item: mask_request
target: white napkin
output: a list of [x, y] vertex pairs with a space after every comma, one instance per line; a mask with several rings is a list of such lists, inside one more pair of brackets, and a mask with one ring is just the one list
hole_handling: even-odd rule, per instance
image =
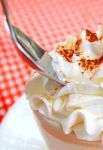
[[45, 143], [40, 133], [37, 125], [35, 120], [34, 120], [32, 112], [29, 107], [28, 101], [26, 100], [25, 95], [23, 95], [10, 110], [3, 121], [1, 125], [0, 132], [0, 150], [47, 150], [46, 144]]

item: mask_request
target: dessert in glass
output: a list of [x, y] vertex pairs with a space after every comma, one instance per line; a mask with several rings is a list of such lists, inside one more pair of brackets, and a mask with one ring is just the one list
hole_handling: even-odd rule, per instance
[[64, 86], [35, 72], [34, 71], [26, 87], [26, 95], [35, 116], [36, 116], [38, 124], [45, 140], [50, 150], [70, 150], [68, 149], [75, 150], [102, 150], [101, 142], [103, 131], [103, 25], [98, 25], [98, 30], [94, 33], [88, 30], [81, 31], [81, 34], [76, 37], [71, 36], [65, 41], [57, 44], [51, 52], [45, 53], [51, 57], [51, 61], [48, 63], [51, 63], [53, 69], [59, 80], [65, 82]]

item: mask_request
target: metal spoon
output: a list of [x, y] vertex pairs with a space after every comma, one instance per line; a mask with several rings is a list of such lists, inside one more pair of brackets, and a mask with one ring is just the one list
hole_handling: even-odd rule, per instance
[[29, 38], [26, 34], [21, 31], [16, 27], [12, 25], [8, 14], [8, 10], [6, 4], [6, 0], [2, 0], [1, 2], [2, 2], [3, 9], [6, 19], [6, 26], [8, 29], [12, 38], [12, 39], [14, 42], [20, 53], [19, 52], [20, 56], [24, 59], [25, 57], [25, 61], [34, 69], [39, 73], [63, 85], [65, 85], [65, 83], [59, 80], [56, 74], [53, 70], [51, 63], [52, 58], [48, 54], [48, 53], [43, 50], [45, 49], [43, 49], [35, 42]]

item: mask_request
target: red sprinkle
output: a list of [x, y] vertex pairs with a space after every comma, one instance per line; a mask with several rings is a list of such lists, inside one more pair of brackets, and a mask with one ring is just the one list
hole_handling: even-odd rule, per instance
[[97, 38], [96, 33], [93, 33], [87, 29], [86, 30], [86, 38], [89, 42], [93, 42], [98, 41], [98, 36]]
[[62, 55], [65, 59], [66, 60], [69, 62], [72, 62], [72, 57], [74, 54], [78, 56], [79, 56], [80, 53], [78, 49], [82, 41], [81, 39], [78, 39], [75, 44], [75, 47], [71, 47], [71, 49], [68, 49], [66, 45], [65, 46], [59, 45], [57, 46], [56, 51], [57, 52]]
[[87, 70], [91, 71], [96, 68], [101, 64], [103, 63], [103, 55], [100, 59], [90, 60], [89, 59], [87, 60], [84, 58], [81, 59], [79, 63], [80, 66], [85, 70]]

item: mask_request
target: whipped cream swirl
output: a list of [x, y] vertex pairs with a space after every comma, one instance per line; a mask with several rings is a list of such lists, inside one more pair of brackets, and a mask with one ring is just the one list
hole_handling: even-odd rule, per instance
[[27, 97], [30, 101], [30, 105], [34, 110], [38, 110], [43, 115], [51, 120], [62, 128], [65, 134], [70, 134], [68, 133], [74, 132], [79, 139], [90, 141], [95, 141], [100, 140], [103, 132], [103, 26], [99, 25], [97, 32], [93, 33], [88, 30], [83, 31], [78, 37], [70, 37], [67, 41], [57, 44], [53, 51], [48, 53], [52, 59], [50, 63], [52, 64], [53, 69], [60, 80], [67, 83], [65, 86], [63, 86], [51, 80], [41, 76], [36, 73], [33, 74], [32, 77], [26, 87], [26, 91]]

